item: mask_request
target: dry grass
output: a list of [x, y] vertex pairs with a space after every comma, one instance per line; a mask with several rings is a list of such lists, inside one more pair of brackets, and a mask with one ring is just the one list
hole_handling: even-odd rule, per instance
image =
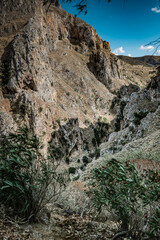
[[5, 211], [3, 207], [1, 205], [0, 210], [0, 240], [36, 240], [32, 235], [30, 231], [30, 230], [24, 228], [21, 224], [21, 220], [14, 219], [10, 219], [5, 213]]
[[160, 162], [158, 162], [148, 159], [135, 159], [130, 162], [135, 166], [135, 167], [137, 171], [141, 173], [141, 172], [145, 172], [147, 170], [159, 171], [158, 172], [160, 175]]

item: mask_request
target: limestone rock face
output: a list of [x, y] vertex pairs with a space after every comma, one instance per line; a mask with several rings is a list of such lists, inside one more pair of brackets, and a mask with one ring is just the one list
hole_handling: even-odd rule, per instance
[[104, 55], [110, 52], [109, 43], [103, 42], [94, 29], [86, 23], [79, 19], [69, 14], [53, 4], [44, 3], [40, 0], [15, 0], [14, 4], [10, 1], [3, 0], [0, 4], [0, 8], [3, 16], [3, 23], [0, 29], [1, 33], [0, 38], [1, 56], [1, 61], [10, 71], [10, 76], [6, 78], [1, 90], [2, 100], [7, 98], [10, 103], [10, 112], [16, 124], [21, 125], [27, 124], [30, 127], [40, 136], [45, 132], [45, 136], [43, 137], [43, 141], [48, 141], [53, 130], [53, 122], [57, 119], [63, 120], [78, 117], [80, 124], [85, 126], [84, 122], [87, 120], [92, 122], [96, 120], [100, 115], [105, 116], [108, 111], [110, 103], [113, 97], [112, 93], [105, 87], [88, 68], [89, 55], [94, 51], [104, 50]]
[[5, 55], [7, 55], [7, 53], [10, 48], [10, 44], [14, 37], [24, 26], [33, 15], [34, 15], [36, 7], [36, 0], [26, 0], [28, 1], [22, 0], [14, 0], [16, 1], [8, 0], [3, 0], [1, 1], [0, 2], [0, 58], [4, 53], [4, 48], [5, 50]]
[[[135, 85], [131, 85], [122, 87], [116, 97], [114, 98], [110, 109], [112, 113], [114, 112], [116, 116], [111, 124], [112, 132], [109, 137], [108, 142], [105, 147], [110, 152], [116, 152], [120, 151], [130, 145], [130, 143], [135, 141], [139, 139], [147, 138], [149, 136], [160, 134], [160, 90], [159, 79], [160, 73], [158, 67], [158, 72], [157, 76], [152, 78], [151, 82], [145, 88], [141, 90]], [[147, 147], [149, 147], [151, 143], [154, 145], [152, 151], [158, 151], [157, 147], [158, 141], [152, 137], [152, 143], [150, 142]], [[143, 140], [143, 144], [145, 145], [145, 140]]]
[[0, 133], [1, 137], [3, 135], [7, 135], [12, 132], [14, 132], [18, 129], [17, 128], [16, 124], [15, 124], [13, 119], [11, 115], [6, 113], [7, 112], [0, 112]]
[[[152, 79], [150, 83], [147, 86], [147, 87], [137, 93], [133, 93], [130, 98], [130, 100], [125, 107], [123, 112], [124, 118], [124, 122], [122, 126], [122, 128], [126, 127], [127, 126], [131, 123], [133, 123], [136, 125], [140, 125], [141, 123], [141, 119], [143, 123], [143, 121], [146, 117], [150, 117], [147, 115], [153, 115], [153, 119], [157, 118], [159, 114], [156, 114], [156, 116], [154, 116], [155, 112], [158, 111], [160, 103], [160, 90], [159, 77], [159, 73], [158, 71], [158, 75]], [[144, 131], [148, 131], [149, 130], [149, 126], [146, 125], [144, 129]]]
[[[112, 92], [115, 92], [120, 86], [119, 80], [121, 79], [121, 68], [119, 59], [114, 55], [109, 52], [106, 53], [104, 50], [98, 50], [97, 52], [93, 52], [91, 56], [90, 57], [89, 68], [97, 78], [97, 79], [105, 85], [107, 89], [108, 89]], [[106, 42], [104, 45], [106, 50], [107, 49]]]

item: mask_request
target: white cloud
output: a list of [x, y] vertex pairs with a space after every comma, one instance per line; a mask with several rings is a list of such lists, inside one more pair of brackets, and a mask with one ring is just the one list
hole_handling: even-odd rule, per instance
[[153, 12], [160, 13], [160, 8], [155, 7], [151, 9]]
[[131, 57], [132, 56], [129, 52], [128, 56]]
[[154, 53], [160, 55], [160, 50], [158, 50]]
[[145, 46], [141, 45], [140, 48], [140, 50], [152, 51], [154, 48], [154, 46], [148, 45], [150, 46]]
[[125, 53], [125, 52], [122, 46], [118, 48], [113, 51], [114, 54], [117, 55], [124, 53]]

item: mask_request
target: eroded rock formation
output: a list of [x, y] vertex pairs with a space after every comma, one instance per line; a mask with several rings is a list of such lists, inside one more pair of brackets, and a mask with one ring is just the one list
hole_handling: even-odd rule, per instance
[[[74, 156], [75, 152], [92, 151], [94, 146], [96, 149], [103, 141], [107, 141], [110, 133], [109, 140], [123, 131], [125, 138], [117, 141], [122, 141], [124, 145], [135, 138], [144, 136], [145, 132], [154, 128], [148, 127], [153, 116], [158, 122], [158, 108], [159, 102], [156, 94], [160, 91], [157, 87], [157, 80], [154, 79], [145, 89], [140, 91], [139, 87], [133, 82], [136, 75], [136, 84], [143, 73], [153, 69], [149, 67], [140, 70], [131, 66], [127, 65], [112, 53], [108, 42], [104, 41], [100, 38], [92, 27], [80, 19], [62, 10], [58, 3], [52, 4], [39, 0], [19, 0], [11, 1], [2, 0], [0, 4], [0, 39], [1, 73], [0, 102], [0, 134], [2, 135], [14, 131], [20, 126], [26, 125], [36, 133], [45, 145], [44, 152], [47, 150], [47, 145], [50, 140], [57, 148], [62, 148], [63, 156], [69, 154]], [[64, 147], [59, 146], [63, 134], [69, 146], [67, 147], [68, 153]], [[115, 151], [122, 149], [122, 143], [119, 148], [116, 142]], [[138, 83], [139, 86], [144, 85], [145, 80]], [[57, 136], [53, 140], [53, 132]], [[56, 120], [58, 124], [55, 129]]]

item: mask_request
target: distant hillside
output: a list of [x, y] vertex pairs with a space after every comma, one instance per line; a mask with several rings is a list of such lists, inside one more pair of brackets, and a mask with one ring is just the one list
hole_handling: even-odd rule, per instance
[[132, 57], [120, 55], [119, 54], [118, 58], [132, 65], [141, 65], [150, 67], [153, 66], [159, 66], [160, 64], [160, 56], [146, 55], [147, 56], [137, 57]]

